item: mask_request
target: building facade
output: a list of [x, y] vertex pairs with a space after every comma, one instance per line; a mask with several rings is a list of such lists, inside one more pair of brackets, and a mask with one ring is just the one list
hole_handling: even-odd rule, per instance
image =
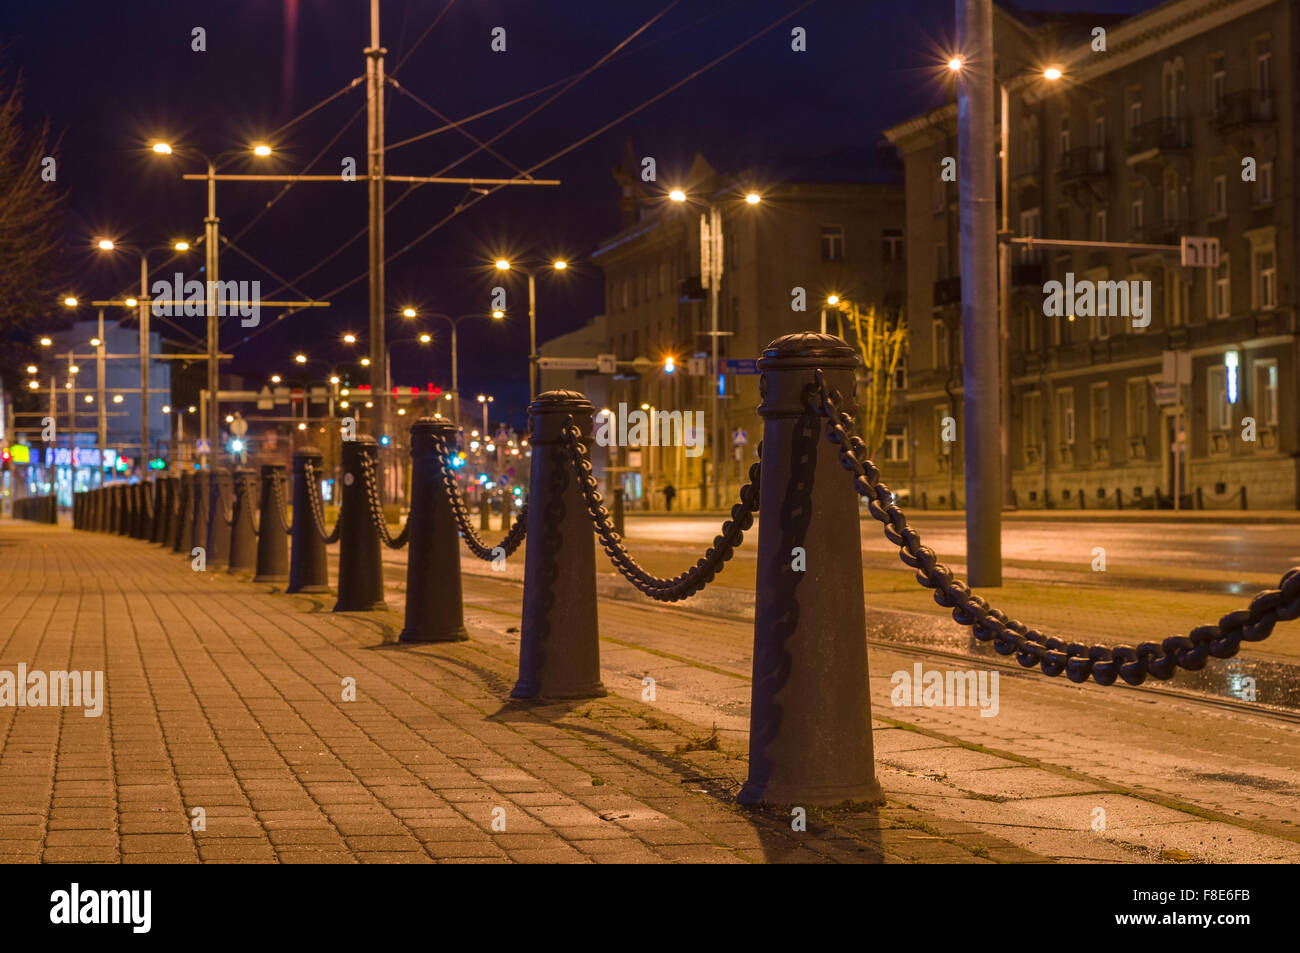
[[[713, 338], [710, 268], [701, 253], [703, 226], [712, 205], [721, 224], [721, 280], [717, 289], [719, 362], [753, 361], [772, 340], [790, 332], [819, 329], [821, 305], [831, 293], [885, 310], [901, 309], [903, 294], [903, 200], [901, 186], [893, 181], [822, 181], [751, 171], [720, 173], [698, 154], [680, 186], [687, 200], [670, 201], [667, 191], [679, 185], [641, 181], [641, 165], [629, 152], [614, 175], [622, 188], [623, 230], [603, 241], [592, 257], [605, 274], [605, 349], [621, 362], [604, 393], [605, 405], [615, 414], [619, 407], [703, 413], [705, 434], [688, 433], [704, 450], [696, 457], [681, 447], [653, 447], [610, 464], [632, 467], [623, 478], [629, 505], [664, 509], [663, 489], [671, 482], [676, 492], [676, 508], [693, 509], [713, 507], [712, 474], [717, 471], [720, 506], [729, 508], [756, 457], [763, 426], [757, 414], [759, 377], [751, 365], [722, 364], [716, 377], [709, 369]], [[717, 389], [719, 453], [711, 447], [713, 388]], [[745, 201], [750, 192], [761, 197], [756, 203]]]
[[[1014, 247], [1009, 322], [1011, 403], [1004, 416], [1015, 501], [1021, 507], [1169, 506], [1177, 484], [1187, 506], [1289, 508], [1297, 506], [1298, 394], [1296, 317], [1295, 64], [1296, 4], [1288, 0], [1173, 0], [1147, 13], [1102, 26], [1079, 22], [1023, 22], [1000, 8], [994, 13], [997, 71], [1010, 105], [1009, 227], [1016, 236], [1160, 247]], [[943, 159], [957, 156], [956, 107], [951, 104], [886, 131], [905, 157], [907, 199], [907, 301], [912, 320], [907, 409], [914, 445], [909, 480], [912, 496], [938, 508], [963, 506], [961, 297], [957, 186], [940, 175]], [[1185, 235], [1217, 238], [1221, 255], [1217, 268], [1183, 267], [1176, 247]], [[1175, 389], [1167, 369], [1190, 362], [1190, 381]], [[1054, 282], [1079, 290], [1057, 309]], [[1105, 315], [1083, 290], [1108, 300]], [[1049, 65], [1062, 70], [1059, 80], [1043, 78]], [[989, 130], [988, 148], [996, 149], [997, 130]], [[1139, 294], [1124, 306], [1125, 289]]]

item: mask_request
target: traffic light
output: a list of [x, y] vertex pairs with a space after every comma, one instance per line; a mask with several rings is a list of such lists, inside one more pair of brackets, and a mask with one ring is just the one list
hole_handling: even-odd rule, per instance
[[664, 359], [664, 373], [671, 374], [675, 372], [675, 359], [671, 356], [669, 356]]

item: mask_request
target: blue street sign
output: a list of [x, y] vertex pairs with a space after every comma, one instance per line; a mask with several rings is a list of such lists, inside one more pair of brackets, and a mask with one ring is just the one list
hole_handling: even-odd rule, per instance
[[724, 366], [727, 373], [739, 375], [755, 375], [759, 374], [755, 359], [725, 359]]

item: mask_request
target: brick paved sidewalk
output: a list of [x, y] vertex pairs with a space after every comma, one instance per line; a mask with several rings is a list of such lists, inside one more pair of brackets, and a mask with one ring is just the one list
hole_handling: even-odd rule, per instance
[[[411, 647], [394, 643], [402, 622], [396, 613], [333, 614], [331, 598], [293, 597], [223, 572], [193, 573], [186, 558], [144, 542], [0, 520], [0, 670], [105, 670], [107, 700], [101, 717], [87, 718], [81, 708], [0, 707], [0, 861], [155, 862], [553, 862], [974, 861], [1043, 859], [975, 828], [894, 803], [878, 812], [810, 812], [807, 833], [792, 832], [788, 814], [743, 811], [730, 803], [734, 777], [744, 774], [743, 746], [624, 696], [564, 705], [510, 702], [516, 659], [506, 647], [473, 637], [466, 643]], [[355, 700], [343, 701], [345, 679], [355, 679]]]

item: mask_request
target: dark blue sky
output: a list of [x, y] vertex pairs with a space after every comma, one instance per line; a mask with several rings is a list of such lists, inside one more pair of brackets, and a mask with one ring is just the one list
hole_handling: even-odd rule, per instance
[[[133, 288], [139, 264], [92, 251], [91, 238], [103, 234], [144, 245], [202, 233], [203, 184], [180, 181], [179, 163], [149, 154], [146, 143], [160, 135], [214, 154], [259, 140], [363, 73], [369, 6], [364, 0], [43, 0], [6, 4], [0, 18], [5, 61], [25, 74], [27, 119], [48, 117], [62, 140], [58, 185], [69, 192], [64, 261], [69, 286], [88, 299]], [[387, 220], [388, 265], [388, 307], [394, 315], [405, 303], [453, 314], [483, 310], [496, 275], [481, 266], [496, 253], [583, 256], [618, 227], [617, 190], [610, 173], [629, 134], [639, 155], [654, 155], [664, 187], [697, 150], [735, 162], [806, 158], [847, 149], [874, 150], [885, 126], [943, 101], [934, 66], [952, 34], [953, 0], [816, 0], [781, 25], [658, 102], [533, 174], [563, 180], [561, 188], [507, 189], [490, 196], [420, 241], [416, 238], [471, 196], [460, 186], [426, 185], [402, 200]], [[672, 0], [456, 0], [401, 68], [397, 67], [447, 0], [383, 0], [382, 31], [389, 69], [406, 89], [455, 120], [563, 79], [593, 64]], [[803, 0], [681, 0], [607, 64], [491, 146], [518, 167], [528, 168], [639, 105], [802, 4]], [[333, 292], [331, 309], [300, 312], [246, 339], [235, 321], [223, 328], [223, 349], [235, 348], [235, 370], [256, 375], [288, 370], [295, 349], [332, 362], [347, 359], [337, 342], [344, 328], [365, 334], [367, 245], [364, 234], [298, 285], [313, 297]], [[236, 241], [243, 250], [284, 279], [293, 280], [362, 231], [366, 221], [365, 185], [297, 184]], [[462, 325], [461, 390], [487, 390], [518, 411], [526, 399], [527, 320], [523, 283], [511, 286], [513, 319], [507, 326]], [[365, 167], [363, 85], [276, 137], [275, 172], [337, 173], [345, 155]], [[600, 272], [580, 264], [560, 281], [546, 280], [539, 289], [539, 337], [545, 339], [578, 326], [603, 308]], [[388, 153], [389, 174], [433, 174], [476, 148], [465, 136], [450, 130]], [[223, 235], [235, 239], [283, 186], [229, 183], [217, 188]], [[394, 379], [400, 383], [450, 382], [446, 339], [431, 352], [395, 352]], [[408, 96], [390, 95], [387, 137], [391, 143], [443, 124]], [[482, 140], [494, 135], [547, 98], [549, 91], [466, 126]], [[1029, 9], [1128, 12], [1156, 5], [1142, 0], [1038, 2]], [[281, 283], [224, 247], [221, 278], [261, 280], [264, 297]], [[510, 165], [482, 151], [445, 174], [505, 177], [515, 173]], [[790, 29], [806, 28], [808, 52], [791, 52]], [[491, 52], [491, 30], [506, 28], [507, 52]], [[193, 27], [206, 29], [207, 52], [190, 51]], [[228, 171], [257, 171], [253, 160], [237, 159]], [[198, 334], [200, 318], [176, 321]], [[389, 185], [390, 205], [406, 189]], [[394, 318], [389, 337], [404, 335]]]

